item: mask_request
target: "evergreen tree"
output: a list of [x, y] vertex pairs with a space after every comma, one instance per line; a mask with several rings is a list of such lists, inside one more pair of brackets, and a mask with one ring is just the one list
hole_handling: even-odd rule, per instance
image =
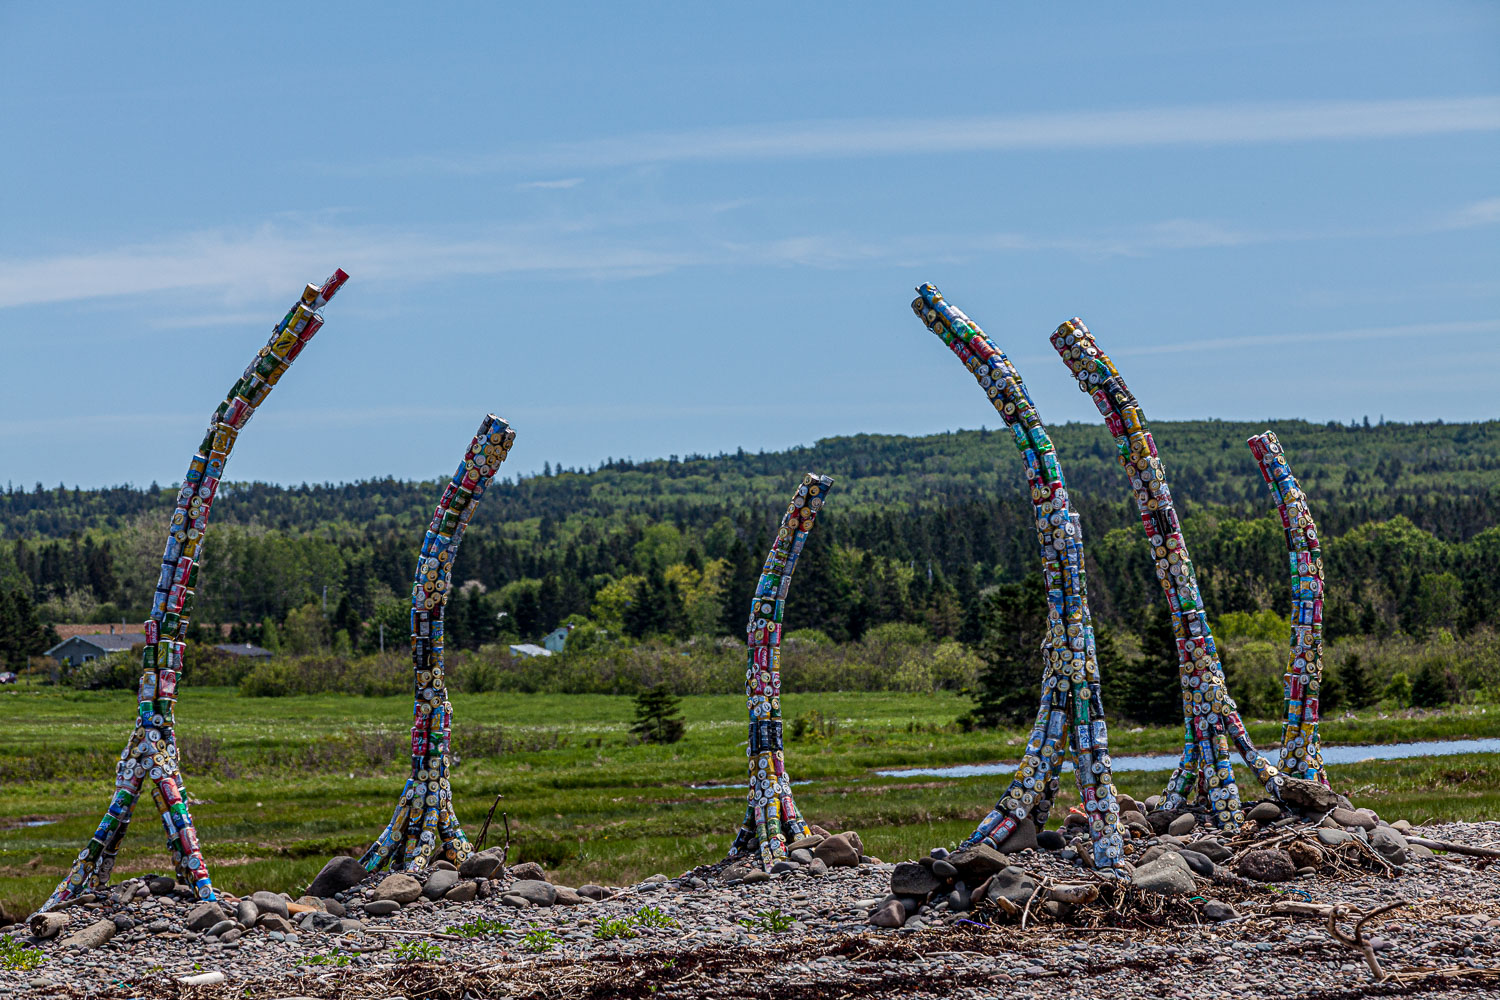
[[1041, 575], [1033, 573], [1019, 583], [1003, 584], [983, 595], [980, 619], [983, 638], [980, 653], [984, 663], [979, 675], [974, 708], [962, 721], [968, 725], [990, 727], [1023, 721], [1034, 715], [1040, 698], [1040, 681], [1042, 670], [1041, 645], [1046, 633], [1048, 609]]
[[358, 643], [362, 622], [347, 592], [341, 596], [332, 619], [331, 625], [334, 630], [345, 632], [346, 640], [352, 645]]
[[1162, 602], [1154, 602], [1145, 615], [1140, 636], [1141, 659], [1128, 672], [1130, 680], [1120, 708], [1125, 715], [1139, 723], [1167, 725], [1182, 721], [1181, 685], [1176, 642], [1169, 606]]
[[1346, 659], [1339, 671], [1339, 675], [1344, 703], [1351, 709], [1357, 709], [1369, 706], [1377, 699], [1370, 668], [1364, 663], [1358, 653], [1351, 653]]
[[644, 742], [667, 744], [678, 742], [685, 734], [685, 724], [680, 713], [680, 700], [674, 696], [668, 684], [663, 683], [641, 691], [635, 698], [635, 721], [629, 730]]
[[1446, 672], [1429, 661], [1420, 667], [1412, 681], [1410, 699], [1413, 707], [1434, 708], [1443, 706], [1450, 700]]
[[723, 592], [721, 627], [728, 636], [741, 637], [745, 634], [749, 614], [750, 602], [759, 578], [760, 565], [743, 539], [736, 536], [730, 545], [726, 558], [730, 566], [730, 574]]

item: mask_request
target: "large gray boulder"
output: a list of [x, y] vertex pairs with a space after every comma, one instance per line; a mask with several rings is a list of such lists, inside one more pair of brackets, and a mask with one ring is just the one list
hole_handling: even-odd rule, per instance
[[1296, 877], [1297, 868], [1292, 858], [1284, 849], [1256, 849], [1245, 852], [1237, 859], [1234, 866], [1235, 872], [1245, 878], [1260, 882], [1273, 883], [1291, 881]]
[[915, 862], [901, 862], [896, 865], [891, 878], [891, 893], [900, 896], [910, 896], [924, 899], [941, 884], [939, 879], [923, 865]]
[[460, 875], [464, 878], [489, 878], [493, 876], [503, 861], [503, 848], [492, 848], [472, 854], [461, 862], [458, 869]]
[[1317, 782], [1305, 779], [1281, 775], [1280, 796], [1284, 804], [1304, 813], [1325, 813], [1339, 805], [1339, 796], [1329, 788]]
[[1037, 886], [1034, 878], [1023, 869], [1015, 866], [1008, 866], [992, 876], [985, 888], [985, 898], [992, 900], [1003, 898], [1019, 907], [1024, 907], [1034, 894]]
[[459, 872], [442, 869], [436, 869], [431, 871], [422, 890], [422, 894], [426, 899], [435, 901], [441, 898], [453, 887], [459, 882]]
[[417, 899], [422, 893], [422, 884], [409, 874], [395, 873], [388, 876], [377, 885], [369, 897], [373, 900], [391, 900], [403, 905], [409, 904]]
[[307, 888], [306, 895], [322, 898], [332, 897], [358, 884], [369, 874], [353, 857], [339, 856], [329, 860]]
[[821, 860], [830, 867], [858, 867], [861, 854], [861, 846], [855, 833], [844, 832], [823, 840], [811, 850], [812, 857]]
[[980, 844], [951, 854], [946, 860], [957, 870], [957, 876], [972, 887], [1009, 866], [1005, 858], [999, 851], [982, 844]]
[[1167, 896], [1188, 895], [1197, 889], [1191, 870], [1180, 854], [1168, 851], [1163, 853], [1154, 860], [1136, 868], [1132, 876], [1132, 883], [1141, 890]]
[[289, 914], [287, 906], [287, 901], [277, 894], [266, 891], [256, 891], [251, 895], [250, 900], [257, 908], [258, 914], [273, 913], [283, 918], [287, 918]]
[[518, 896], [534, 906], [550, 907], [555, 903], [557, 895], [557, 889], [548, 882], [532, 879], [523, 879], [515, 882], [505, 888], [505, 894]]

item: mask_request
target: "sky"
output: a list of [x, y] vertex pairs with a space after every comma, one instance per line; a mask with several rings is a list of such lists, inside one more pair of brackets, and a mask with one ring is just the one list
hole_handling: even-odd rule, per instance
[[506, 472], [732, 450], [775, 450], [855, 432], [926, 434], [999, 422], [972, 380], [908, 310], [916, 284], [931, 280], [1015, 360], [1047, 423], [1100, 419], [1047, 343], [1060, 321], [1082, 316], [1154, 419], [1473, 420], [1500, 416], [1500, 3], [1181, 5], [813, 4], [72, 5], [0, 1], [0, 481], [91, 486], [179, 481], [211, 411], [303, 286], [342, 266], [352, 275], [318, 335], [244, 431], [226, 478], [291, 483], [447, 476], [486, 411], [509, 418], [518, 435]]

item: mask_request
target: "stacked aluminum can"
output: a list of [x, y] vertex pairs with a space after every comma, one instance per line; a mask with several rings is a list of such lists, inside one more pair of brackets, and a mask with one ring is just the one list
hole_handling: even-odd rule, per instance
[[1322, 668], [1324, 576], [1320, 545], [1305, 495], [1291, 471], [1276, 435], [1268, 430], [1247, 440], [1280, 513], [1287, 543], [1292, 596], [1291, 636], [1288, 666], [1284, 675], [1285, 715], [1279, 766], [1287, 774], [1328, 784], [1322, 758], [1319, 731], [1319, 694]]
[[1013, 434], [1026, 467], [1034, 507], [1049, 607], [1040, 708], [1017, 775], [997, 804], [963, 846], [981, 843], [998, 847], [1023, 821], [1044, 825], [1059, 786], [1059, 775], [1067, 753], [1072, 750], [1080, 793], [1092, 837], [1094, 866], [1103, 874], [1128, 879], [1123, 866], [1124, 838], [1112, 775], [1092, 625], [1088, 604], [1080, 518], [1071, 508], [1065, 482], [1054, 449], [1021, 377], [1007, 358], [969, 318], [946, 302], [931, 283], [920, 286], [912, 307], [918, 318], [950, 348], [974, 375]]
[[785, 771], [780, 694], [779, 654], [786, 597], [798, 557], [833, 484], [833, 478], [806, 473], [783, 516], [756, 587], [747, 628], [746, 694], [749, 717], [749, 793], [745, 818], [729, 853], [733, 857], [757, 848], [762, 864], [767, 867], [787, 856], [786, 842], [807, 836], [811, 830], [793, 799], [790, 781]]
[[449, 778], [452, 712], [444, 678], [443, 647], [444, 611], [451, 592], [453, 563], [464, 532], [484, 492], [511, 449], [516, 434], [505, 421], [490, 413], [485, 417], [438, 504], [421, 546], [412, 590], [411, 647], [414, 672], [414, 720], [411, 736], [411, 771], [389, 824], [359, 861], [369, 871], [388, 867], [407, 871], [423, 868], [436, 856], [456, 864], [472, 852], [454, 812]]
[[1196, 783], [1200, 800], [1206, 802], [1216, 826], [1236, 831], [1245, 819], [1229, 754], [1229, 738], [1265, 787], [1278, 798], [1279, 771], [1254, 748], [1229, 692], [1163, 468], [1142, 410], [1116, 368], [1078, 318], [1062, 324], [1052, 335], [1052, 344], [1077, 379], [1081, 390], [1090, 394], [1116, 441], [1119, 459], [1132, 488], [1159, 579], [1170, 608], [1177, 648], [1185, 719], [1183, 756], [1168, 782], [1163, 808], [1182, 808]]
[[95, 833], [40, 911], [52, 910], [90, 887], [106, 886], [145, 780], [152, 780], [152, 799], [161, 815], [168, 847], [179, 875], [204, 901], [216, 898], [188, 806], [175, 737], [174, 708], [209, 513], [228, 458], [238, 435], [281, 377], [324, 323], [318, 311], [349, 278], [341, 268], [321, 285], [309, 284], [216, 410], [177, 496], [145, 636], [136, 724], [117, 766], [115, 795]]

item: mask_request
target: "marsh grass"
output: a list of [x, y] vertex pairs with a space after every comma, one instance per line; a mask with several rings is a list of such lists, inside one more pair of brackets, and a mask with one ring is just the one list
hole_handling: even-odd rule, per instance
[[[633, 710], [629, 696], [457, 694], [455, 806], [472, 833], [499, 792], [514, 836], [510, 859], [538, 861], [565, 884], [626, 884], [657, 872], [672, 875], [722, 857], [743, 814], [745, 790], [726, 786], [744, 781], [745, 708], [740, 696], [684, 696], [685, 739], [667, 746], [634, 743], [627, 732]], [[196, 688], [185, 691], [178, 712], [189, 798], [216, 884], [240, 895], [260, 888], [299, 893], [332, 854], [358, 854], [387, 821], [406, 772], [411, 699], [311, 695], [273, 699], [241, 698], [231, 689]], [[1015, 760], [1027, 734], [1019, 729], [962, 734], [952, 722], [969, 704], [957, 695], [878, 692], [791, 695], [787, 713], [816, 711], [838, 725], [788, 748], [788, 764], [802, 809], [824, 827], [858, 829], [870, 854], [891, 860], [919, 855], [967, 836], [1003, 788], [1004, 778], [880, 778], [874, 769]], [[0, 906], [15, 918], [44, 899], [99, 820], [134, 709], [129, 692], [23, 687], [0, 692], [0, 711], [23, 723], [0, 731]], [[1363, 763], [1331, 769], [1336, 784], [1389, 819], [1450, 820], [1500, 816], [1500, 754]], [[1325, 739], [1332, 744], [1500, 736], [1500, 708], [1464, 705], [1441, 712], [1362, 713], [1325, 722]], [[140, 813], [120, 855], [116, 878], [171, 869], [149, 806]], [[1176, 729], [1113, 727], [1110, 741], [1116, 753], [1171, 752], [1181, 739]], [[1139, 797], [1159, 791], [1164, 774], [1120, 772], [1119, 787]], [[1262, 721], [1250, 726], [1258, 746], [1273, 747], [1280, 726]], [[21, 817], [52, 820], [44, 826], [16, 826]], [[1241, 787], [1250, 795], [1254, 778], [1240, 768]], [[1077, 798], [1069, 779], [1064, 779], [1064, 804]]]

